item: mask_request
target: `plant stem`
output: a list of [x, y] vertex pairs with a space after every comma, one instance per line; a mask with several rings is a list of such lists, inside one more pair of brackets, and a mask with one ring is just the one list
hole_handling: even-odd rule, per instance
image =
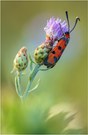
[[21, 96], [19, 94], [19, 90], [18, 86], [17, 75], [15, 78], [15, 85], [16, 91], [18, 96]]
[[15, 83], [16, 91], [22, 102], [22, 95], [21, 82], [21, 73], [20, 72], [18, 73], [17, 74], [15, 78]]
[[22, 96], [22, 92], [21, 85], [21, 73], [19, 71], [19, 74], [17, 76], [19, 89], [20, 96]]
[[22, 98], [25, 99], [28, 95], [30, 91], [31, 86], [34, 79], [39, 70], [39, 67], [42, 65], [37, 64], [36, 65], [29, 77], [29, 79], [26, 90]]

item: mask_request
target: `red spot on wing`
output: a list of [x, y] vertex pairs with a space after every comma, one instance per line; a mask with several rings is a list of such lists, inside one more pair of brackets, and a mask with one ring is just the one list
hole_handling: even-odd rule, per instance
[[54, 64], [54, 54], [50, 53], [48, 57], [48, 63], [53, 64]]
[[57, 43], [56, 47], [60, 46], [62, 49], [65, 49], [66, 45], [66, 41], [62, 39]]

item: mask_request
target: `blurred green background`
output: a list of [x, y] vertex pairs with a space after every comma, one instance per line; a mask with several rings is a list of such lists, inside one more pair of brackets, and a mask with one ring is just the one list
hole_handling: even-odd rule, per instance
[[[20, 2], [2, 1], [1, 4], [1, 62], [1, 81], [2, 85], [1, 100], [2, 109], [1, 114], [2, 133], [14, 133], [12, 134], [19, 133], [58, 133], [77, 133], [87, 133], [87, 76], [86, 78], [87, 72], [87, 1], [81, 2], [83, 1], [75, 2], [77, 1], [72, 2], [62, 1], [42, 2], [44, 1], [38, 2], [39, 1], [33, 2], [32, 1]], [[48, 19], [53, 16], [55, 17], [59, 17], [63, 20], [66, 20], [65, 13], [66, 9], [69, 13], [70, 25], [72, 29], [75, 21], [75, 17], [79, 16], [81, 21], [77, 25], [75, 29], [71, 34], [71, 38], [69, 43], [63, 55], [55, 67], [48, 71], [43, 72], [39, 72], [34, 81], [33, 86], [34, 86], [38, 79], [41, 78], [40, 84], [36, 91], [30, 94], [27, 100], [22, 105], [19, 98], [16, 93], [14, 83], [14, 74], [9, 74], [13, 67], [13, 60], [15, 56], [18, 51], [22, 46], [26, 46], [33, 57], [33, 52], [36, 47], [42, 43], [45, 39], [45, 35], [44, 28]], [[25, 85], [27, 80], [25, 80], [24, 85]]]

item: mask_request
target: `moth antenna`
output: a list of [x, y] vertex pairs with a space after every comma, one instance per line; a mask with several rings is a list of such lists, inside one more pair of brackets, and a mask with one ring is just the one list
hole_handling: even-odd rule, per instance
[[64, 12], [66, 13], [66, 15], [68, 26], [68, 31], [70, 31], [70, 26], [69, 22], [68, 11]]
[[75, 23], [73, 27], [70, 32], [71, 33], [74, 29], [75, 28], [78, 21], [80, 21], [80, 18], [78, 17], [76, 17]]

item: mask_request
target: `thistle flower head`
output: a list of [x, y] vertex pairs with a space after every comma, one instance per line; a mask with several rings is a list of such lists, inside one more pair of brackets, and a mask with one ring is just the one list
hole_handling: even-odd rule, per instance
[[23, 70], [27, 67], [28, 63], [27, 49], [24, 47], [22, 47], [18, 52], [14, 60], [14, 69], [19, 70], [17, 71], [22, 71]]
[[55, 41], [56, 40], [60, 39], [63, 35], [64, 33], [68, 31], [67, 23], [64, 21], [62, 23], [61, 19], [57, 18], [56, 20], [54, 17], [50, 18], [49, 22], [48, 20], [47, 23], [47, 24], [44, 29], [46, 33], [46, 35], [47, 35], [52, 39]]

